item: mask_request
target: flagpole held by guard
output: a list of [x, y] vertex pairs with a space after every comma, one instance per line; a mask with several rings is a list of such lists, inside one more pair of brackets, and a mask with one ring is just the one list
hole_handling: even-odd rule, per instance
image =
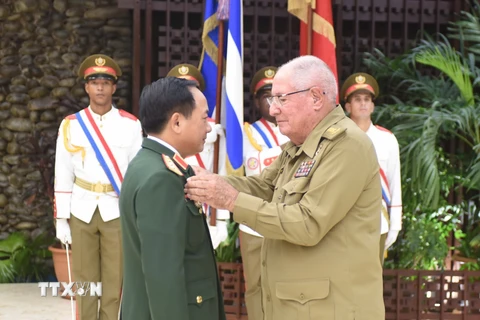
[[[217, 10], [217, 17], [219, 30], [218, 35], [217, 67], [217, 78], [216, 99], [215, 120], [215, 124], [219, 124], [221, 116], [222, 92], [222, 82], [224, 66], [223, 67], [224, 57], [224, 27], [225, 23], [224, 22], [228, 17], [228, 1], [223, 0], [219, 2]], [[213, 172], [218, 174], [219, 160], [219, 149], [220, 145], [219, 140], [221, 140], [217, 138], [214, 144], [214, 153]], [[210, 207], [210, 222], [209, 222], [211, 226], [216, 226], [216, 208]]]

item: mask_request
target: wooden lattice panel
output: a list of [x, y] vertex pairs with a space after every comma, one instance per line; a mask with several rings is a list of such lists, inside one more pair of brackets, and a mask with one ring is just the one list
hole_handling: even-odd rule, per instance
[[442, 272], [438, 271], [389, 270], [384, 270], [384, 297], [387, 320], [440, 319], [450, 320], [461, 319], [467, 320], [480, 319], [480, 272], [446, 271]]
[[234, 314], [238, 316], [247, 314], [244, 297], [245, 291], [245, 284], [243, 274], [243, 266], [239, 263], [217, 263], [218, 274], [221, 284], [221, 288], [223, 295], [225, 312], [228, 314]]

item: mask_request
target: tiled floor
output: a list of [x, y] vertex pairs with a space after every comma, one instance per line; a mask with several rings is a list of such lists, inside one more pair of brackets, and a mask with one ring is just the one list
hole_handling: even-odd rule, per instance
[[40, 293], [40, 289], [36, 283], [29, 283], [25, 284], [0, 284], [0, 320], [72, 320], [70, 300], [64, 299], [60, 297], [52, 297], [49, 291], [46, 297], [41, 297]]

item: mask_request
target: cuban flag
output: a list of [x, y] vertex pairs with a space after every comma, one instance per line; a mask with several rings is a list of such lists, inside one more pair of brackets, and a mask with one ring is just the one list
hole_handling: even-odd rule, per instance
[[229, 7], [229, 15], [227, 39], [227, 51], [225, 83], [226, 99], [226, 104], [225, 108], [226, 122], [225, 126], [226, 130], [227, 166], [228, 173], [233, 174], [243, 174], [243, 129], [244, 115], [243, 64], [243, 0], [230, 0]]
[[199, 66], [199, 68], [205, 81], [205, 87], [204, 94], [206, 98], [209, 109], [209, 117], [215, 118], [216, 95], [217, 85], [217, 69], [219, 34], [219, 22], [217, 18], [217, 12], [218, 2], [215, 0], [207, 0], [205, 3], [204, 20], [202, 37], [203, 49], [201, 60]]

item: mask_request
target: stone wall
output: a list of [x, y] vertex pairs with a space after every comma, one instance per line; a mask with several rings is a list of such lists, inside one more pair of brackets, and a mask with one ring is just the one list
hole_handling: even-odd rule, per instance
[[116, 0], [99, 0], [95, 1], [73, 0], [7, 0], [0, 3], [0, 240], [17, 230], [35, 235], [52, 229], [52, 198], [55, 140], [60, 122], [65, 115], [73, 113], [89, 104], [82, 79], [77, 77], [76, 72], [83, 59], [90, 54], [103, 53], [113, 57], [119, 64], [124, 74], [118, 82], [114, 100], [118, 107], [129, 109], [132, 45], [132, 24], [129, 11], [116, 8]]

